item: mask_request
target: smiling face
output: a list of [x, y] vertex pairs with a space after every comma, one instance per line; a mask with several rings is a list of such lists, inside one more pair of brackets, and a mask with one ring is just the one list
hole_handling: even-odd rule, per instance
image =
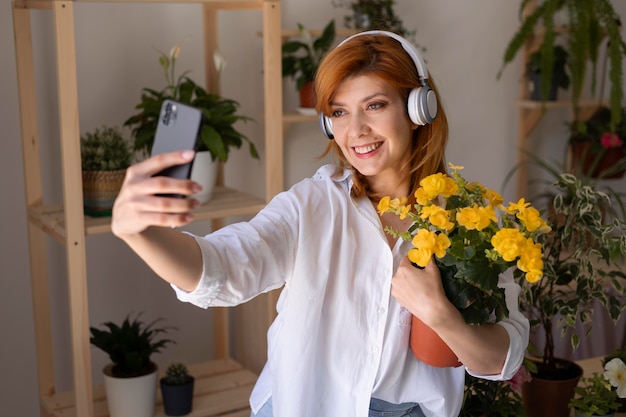
[[331, 104], [332, 129], [337, 144], [350, 164], [367, 178], [371, 188], [376, 192], [394, 195], [408, 195], [408, 183], [402, 183], [407, 173], [402, 171], [408, 164], [413, 138], [413, 131], [418, 127], [408, 119], [405, 101], [397, 91], [385, 81], [374, 75], [366, 74], [347, 78], [338, 86]]

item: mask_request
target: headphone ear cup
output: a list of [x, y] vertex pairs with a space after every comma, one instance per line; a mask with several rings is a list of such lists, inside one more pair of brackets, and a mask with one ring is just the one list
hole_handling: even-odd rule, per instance
[[425, 125], [433, 122], [437, 114], [437, 99], [435, 93], [427, 86], [411, 89], [407, 102], [407, 108], [408, 114], [412, 122], [418, 125]]
[[325, 137], [329, 139], [334, 139], [334, 134], [332, 130], [332, 120], [324, 115], [325, 114], [320, 114], [319, 116], [319, 120], [320, 128]]

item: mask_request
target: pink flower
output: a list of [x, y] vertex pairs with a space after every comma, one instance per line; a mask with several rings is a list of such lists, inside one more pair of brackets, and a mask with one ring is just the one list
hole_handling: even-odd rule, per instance
[[608, 149], [609, 148], [615, 148], [623, 146], [623, 142], [616, 133], [605, 132], [601, 138], [600, 142], [603, 147]]
[[515, 375], [507, 382], [510, 386], [512, 390], [518, 393], [521, 393], [521, 387], [524, 382], [528, 382], [532, 379], [529, 371], [523, 366], [521, 366]]

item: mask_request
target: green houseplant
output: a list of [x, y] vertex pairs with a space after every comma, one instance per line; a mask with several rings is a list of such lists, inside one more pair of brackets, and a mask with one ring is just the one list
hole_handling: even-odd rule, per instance
[[165, 414], [171, 416], [179, 416], [189, 414], [192, 408], [194, 383], [195, 379], [189, 373], [187, 367], [182, 363], [176, 362], [170, 364], [166, 369], [164, 377], [160, 379], [160, 384]]
[[[555, 333], [559, 328], [562, 336], [571, 331], [571, 344], [575, 349], [579, 344], [581, 336], [577, 331], [576, 323], [580, 323], [586, 328], [585, 335], [591, 333], [591, 305], [596, 302], [605, 309], [613, 321], [618, 319], [625, 301], [624, 286], [626, 279], [621, 263], [626, 256], [626, 224], [623, 216], [611, 215], [607, 209], [623, 203], [611, 201], [611, 197], [587, 177], [577, 177], [533, 155], [528, 155], [530, 162], [544, 170], [549, 177], [536, 183], [545, 187], [537, 193], [535, 203], [544, 202], [546, 220], [552, 231], [540, 237], [543, 253], [544, 275], [540, 281], [530, 286], [516, 270], [516, 276], [522, 289], [520, 296], [520, 308], [529, 318], [533, 334], [540, 334], [544, 339], [543, 346], [537, 347], [531, 344], [529, 352], [537, 357], [536, 368], [532, 370], [532, 381], [524, 385], [524, 400], [530, 416], [569, 415], [568, 402], [583, 371], [572, 362], [555, 357]], [[531, 399], [534, 394], [556, 395], [540, 384], [544, 380], [568, 380], [568, 390], [559, 406], [554, 400]], [[545, 402], [554, 405], [555, 409], [546, 409]]]
[[335, 21], [331, 20], [325, 27], [322, 32], [321, 36], [314, 38], [309, 31], [302, 24], [298, 23], [298, 28], [299, 36], [289, 40], [282, 45], [282, 77], [292, 77], [296, 83], [296, 88], [300, 93], [300, 106], [304, 108], [315, 107], [315, 100], [313, 82], [318, 67], [321, 61], [332, 45], [335, 39]]
[[620, 405], [616, 391], [612, 389], [610, 382], [601, 374], [595, 372], [589, 377], [584, 377], [579, 381], [579, 385], [575, 388], [575, 397], [569, 402], [574, 409], [577, 417], [605, 416], [612, 415], [617, 411]]
[[93, 216], [103, 216], [110, 215], [113, 204], [122, 185], [126, 169], [133, 162], [134, 154], [130, 141], [125, 137], [117, 127], [104, 126], [82, 134], [80, 140], [84, 210], [85, 214]]
[[155, 320], [147, 324], [140, 320], [141, 313], [133, 318], [128, 315], [120, 325], [112, 322], [103, 323], [104, 328], [90, 327], [90, 343], [107, 354], [112, 362], [103, 369], [110, 417], [130, 416], [139, 417], [153, 417], [156, 398], [157, 366], [151, 359], [151, 355], [159, 352], [168, 345], [175, 341], [161, 337], [173, 327], [156, 326], [162, 319]]
[[550, 77], [543, 77], [541, 61], [542, 57], [541, 50], [533, 52], [529, 57], [526, 68], [526, 75], [533, 84], [533, 89], [531, 95], [531, 99], [536, 100], [555, 100], [557, 95], [557, 88], [568, 89], [570, 84], [570, 79], [567, 70], [567, 63], [568, 55], [566, 50], [561, 45], [556, 45], [553, 52], [554, 58], [554, 63]]
[[[521, 0], [519, 11], [521, 25], [508, 44], [504, 54], [502, 71], [515, 57], [527, 42], [531, 42], [539, 32], [543, 38], [540, 48], [542, 73], [550, 74], [555, 63], [554, 46], [558, 34], [564, 33], [565, 29], [555, 24], [555, 16], [560, 13], [566, 20], [565, 25], [567, 32], [566, 48], [569, 58], [568, 63], [571, 77], [572, 93], [571, 100], [574, 113], [574, 121], [578, 122], [580, 113], [580, 101], [587, 72], [587, 62], [592, 62], [592, 87], [595, 87], [596, 69], [602, 40], [606, 36], [610, 66], [610, 107], [612, 112], [611, 123], [613, 127], [620, 121], [620, 110], [624, 94], [622, 90], [622, 64], [626, 51], [626, 45], [620, 35], [620, 20], [610, 0], [545, 0], [531, 10], [528, 6], [536, 4], [534, 0]], [[540, 25], [543, 32], [537, 31]]]
[[395, 4], [395, 0], [356, 0], [352, 1], [344, 0], [333, 0], [332, 4], [337, 7], [350, 9], [351, 14], [344, 16], [344, 25], [348, 28], [353, 28], [359, 31], [372, 30], [385, 30], [394, 32], [403, 37], [408, 39], [414, 43], [414, 39], [416, 31], [407, 29], [400, 18], [396, 14], [394, 8]]
[[253, 143], [244, 135], [234, 128], [234, 124], [239, 121], [251, 121], [249, 117], [237, 114], [239, 103], [234, 100], [223, 98], [216, 94], [209, 93], [190, 78], [186, 71], [176, 79], [175, 66], [182, 47], [178, 45], [173, 48], [169, 54], [160, 53], [159, 64], [163, 68], [167, 86], [161, 90], [143, 88], [140, 102], [134, 107], [140, 111], [126, 120], [124, 125], [132, 128], [135, 150], [150, 154], [152, 147], [162, 103], [165, 99], [169, 99], [193, 106], [201, 110], [203, 114], [203, 118], [197, 147], [197, 151], [210, 151], [213, 160], [227, 161], [230, 148], [240, 148], [244, 141], [248, 143], [250, 155], [258, 160], [258, 153]]

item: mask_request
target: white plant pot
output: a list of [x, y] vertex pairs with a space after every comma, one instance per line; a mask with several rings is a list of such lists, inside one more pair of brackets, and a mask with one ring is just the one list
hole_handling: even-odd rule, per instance
[[117, 378], [110, 375], [111, 364], [104, 367], [104, 377], [109, 417], [153, 417], [155, 412], [158, 376], [156, 365], [154, 371], [150, 374], [138, 377], [130, 378]]
[[191, 175], [191, 179], [202, 186], [202, 191], [192, 196], [203, 204], [209, 201], [212, 197], [217, 178], [219, 161], [217, 160], [213, 161], [209, 151], [204, 151], [200, 152], [197, 152], [195, 158], [192, 168]]

